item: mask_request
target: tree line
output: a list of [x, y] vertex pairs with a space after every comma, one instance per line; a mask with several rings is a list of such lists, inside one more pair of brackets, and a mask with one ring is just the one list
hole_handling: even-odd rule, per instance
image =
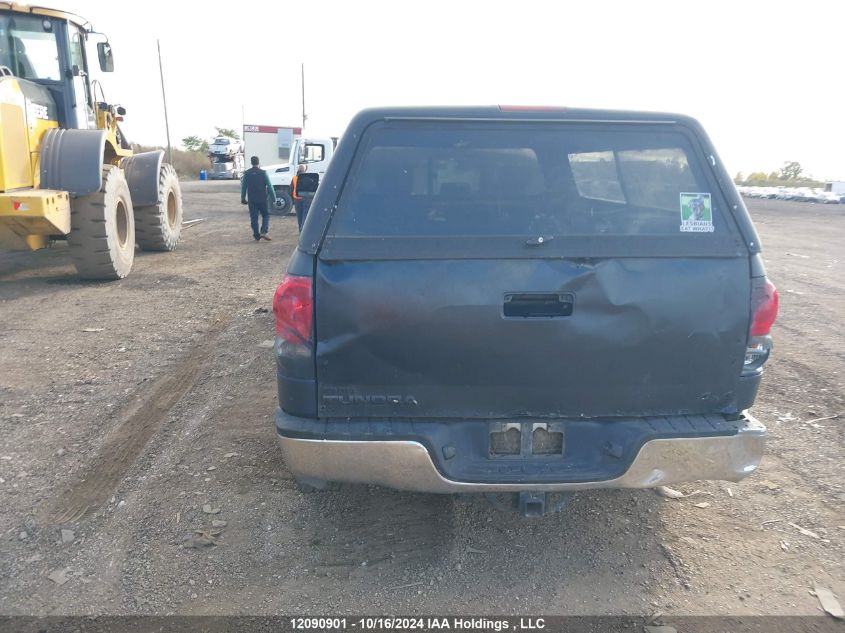
[[788, 161], [778, 170], [767, 173], [760, 171], [750, 173], [746, 176], [740, 171], [734, 177], [735, 184], [750, 186], [774, 186], [797, 187], [820, 187], [825, 183], [815, 180], [805, 172], [798, 161]]
[[182, 144], [186, 151], [197, 152], [205, 154], [209, 151], [209, 146], [214, 139], [221, 136], [235, 140], [240, 140], [240, 137], [234, 129], [230, 128], [216, 127], [215, 125], [216, 134], [208, 140], [196, 135], [193, 135], [182, 138]]

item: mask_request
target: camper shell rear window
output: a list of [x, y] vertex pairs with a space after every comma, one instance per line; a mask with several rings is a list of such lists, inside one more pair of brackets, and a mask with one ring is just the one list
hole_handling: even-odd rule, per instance
[[[409, 240], [417, 245], [436, 238], [446, 251], [451, 240], [461, 240], [470, 251], [484, 250], [484, 246], [512, 244], [508, 251], [534, 243], [602, 244], [599, 250], [620, 250], [609, 245], [627, 242], [635, 252], [654, 247], [669, 252], [707, 254], [735, 252], [741, 241], [709, 167], [690, 133], [676, 125], [489, 121], [438, 121], [392, 120], [373, 123], [361, 139], [327, 231], [328, 248], [337, 248], [345, 240], [380, 239], [382, 252], [386, 241]], [[556, 253], [560, 248], [547, 247], [542, 250]]]

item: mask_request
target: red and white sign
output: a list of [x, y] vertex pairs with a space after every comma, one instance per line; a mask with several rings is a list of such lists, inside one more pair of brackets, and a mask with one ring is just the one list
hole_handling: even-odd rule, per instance
[[300, 127], [292, 127], [257, 125], [249, 125], [245, 124], [243, 130], [246, 134], [247, 132], [260, 133], [267, 133], [276, 134], [280, 130], [291, 130], [294, 136], [301, 136], [302, 131]]

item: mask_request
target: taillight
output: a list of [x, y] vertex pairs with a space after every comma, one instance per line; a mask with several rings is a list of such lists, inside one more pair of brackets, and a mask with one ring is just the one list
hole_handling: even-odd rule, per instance
[[278, 287], [274, 296], [273, 306], [276, 322], [276, 336], [287, 342], [297, 344], [308, 344], [311, 340], [313, 320], [313, 299], [311, 278], [307, 277], [287, 275]]
[[777, 290], [773, 283], [767, 279], [763, 285], [753, 290], [752, 295], [752, 314], [750, 334], [753, 337], [768, 335], [777, 317], [779, 302], [779, 298]]
[[772, 349], [772, 340], [769, 333], [777, 316], [779, 299], [775, 286], [767, 279], [753, 279], [752, 283], [751, 304], [751, 324], [749, 332], [749, 339], [744, 360], [742, 374], [746, 376], [758, 374], [765, 363], [768, 359]]

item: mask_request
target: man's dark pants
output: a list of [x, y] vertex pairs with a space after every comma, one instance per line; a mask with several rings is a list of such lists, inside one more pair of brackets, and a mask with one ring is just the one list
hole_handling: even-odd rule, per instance
[[[269, 227], [269, 213], [267, 203], [262, 204], [251, 201], [248, 204], [250, 214], [251, 226], [255, 240], [260, 239], [260, 234], [264, 234], [268, 233]], [[261, 225], [259, 232], [258, 218], [260, 213], [261, 217]]]
[[312, 197], [308, 196], [296, 201], [295, 207], [298, 225], [300, 232], [311, 205]]

